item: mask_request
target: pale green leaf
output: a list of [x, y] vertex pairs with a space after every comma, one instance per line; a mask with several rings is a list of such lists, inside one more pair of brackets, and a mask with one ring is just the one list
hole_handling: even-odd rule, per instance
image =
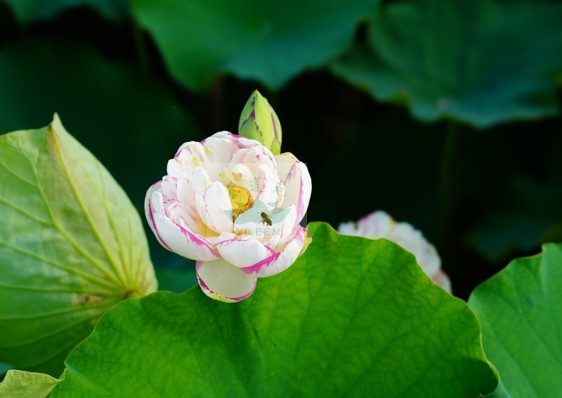
[[54, 387], [60, 380], [54, 378], [46, 374], [29, 372], [16, 370], [9, 370], [5, 378], [0, 384], [0, 396], [8, 398], [44, 398], [48, 397]]
[[0, 216], [4, 226], [0, 231], [0, 301], [4, 304], [0, 308], [0, 361], [8, 362], [18, 369], [33, 370], [57, 375], [64, 369], [63, 362], [70, 350], [90, 333], [98, 317], [106, 310], [124, 298], [132, 296], [138, 297], [155, 290], [156, 284], [142, 225], [138, 214], [123, 191], [95, 158], [65, 131], [59, 120], [57, 116], [51, 125], [44, 129], [21, 131], [0, 135]]

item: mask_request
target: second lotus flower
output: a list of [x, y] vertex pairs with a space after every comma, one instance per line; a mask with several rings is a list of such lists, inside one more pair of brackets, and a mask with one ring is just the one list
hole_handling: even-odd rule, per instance
[[351, 222], [343, 223], [338, 227], [338, 231], [343, 234], [368, 238], [373, 239], [385, 238], [394, 242], [410, 252], [415, 256], [418, 263], [425, 272], [434, 282], [445, 290], [451, 293], [451, 283], [448, 277], [441, 269], [441, 260], [434, 246], [429, 243], [418, 230], [414, 229], [410, 224], [403, 222], [397, 222], [384, 211], [376, 211], [361, 218], [357, 223]]
[[182, 145], [174, 157], [167, 164], [167, 175], [148, 190], [145, 201], [145, 210], [148, 222], [160, 243], [167, 249], [187, 258], [195, 260], [198, 280], [203, 291], [212, 298], [228, 302], [240, 301], [250, 296], [256, 287], [257, 278], [271, 276], [288, 268], [305, 249], [310, 240], [308, 232], [299, 224], [306, 212], [311, 194], [311, 179], [306, 165], [289, 153], [275, 155], [259, 142], [226, 132], [219, 132], [201, 142], [188, 142]]

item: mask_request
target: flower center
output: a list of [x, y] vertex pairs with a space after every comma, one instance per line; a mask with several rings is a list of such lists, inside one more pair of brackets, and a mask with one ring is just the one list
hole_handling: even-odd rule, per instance
[[253, 206], [253, 199], [251, 194], [249, 190], [241, 186], [236, 185], [232, 183], [228, 183], [226, 187], [228, 191], [232, 207], [232, 217], [233, 223], [239, 215], [243, 213], [249, 209]]

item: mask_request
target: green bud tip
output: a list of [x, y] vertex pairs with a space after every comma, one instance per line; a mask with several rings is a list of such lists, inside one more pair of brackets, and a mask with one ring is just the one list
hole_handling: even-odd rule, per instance
[[258, 141], [268, 148], [275, 155], [281, 153], [282, 132], [281, 125], [275, 112], [265, 97], [264, 98], [256, 89], [250, 97], [242, 111], [239, 122], [238, 134]]

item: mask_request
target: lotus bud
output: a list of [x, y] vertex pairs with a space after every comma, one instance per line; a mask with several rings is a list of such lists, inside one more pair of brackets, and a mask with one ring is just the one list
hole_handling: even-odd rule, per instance
[[250, 97], [242, 111], [239, 122], [238, 134], [243, 136], [258, 141], [267, 148], [275, 155], [280, 154], [281, 150], [282, 134], [281, 125], [275, 112], [265, 97], [264, 98], [256, 89]]

